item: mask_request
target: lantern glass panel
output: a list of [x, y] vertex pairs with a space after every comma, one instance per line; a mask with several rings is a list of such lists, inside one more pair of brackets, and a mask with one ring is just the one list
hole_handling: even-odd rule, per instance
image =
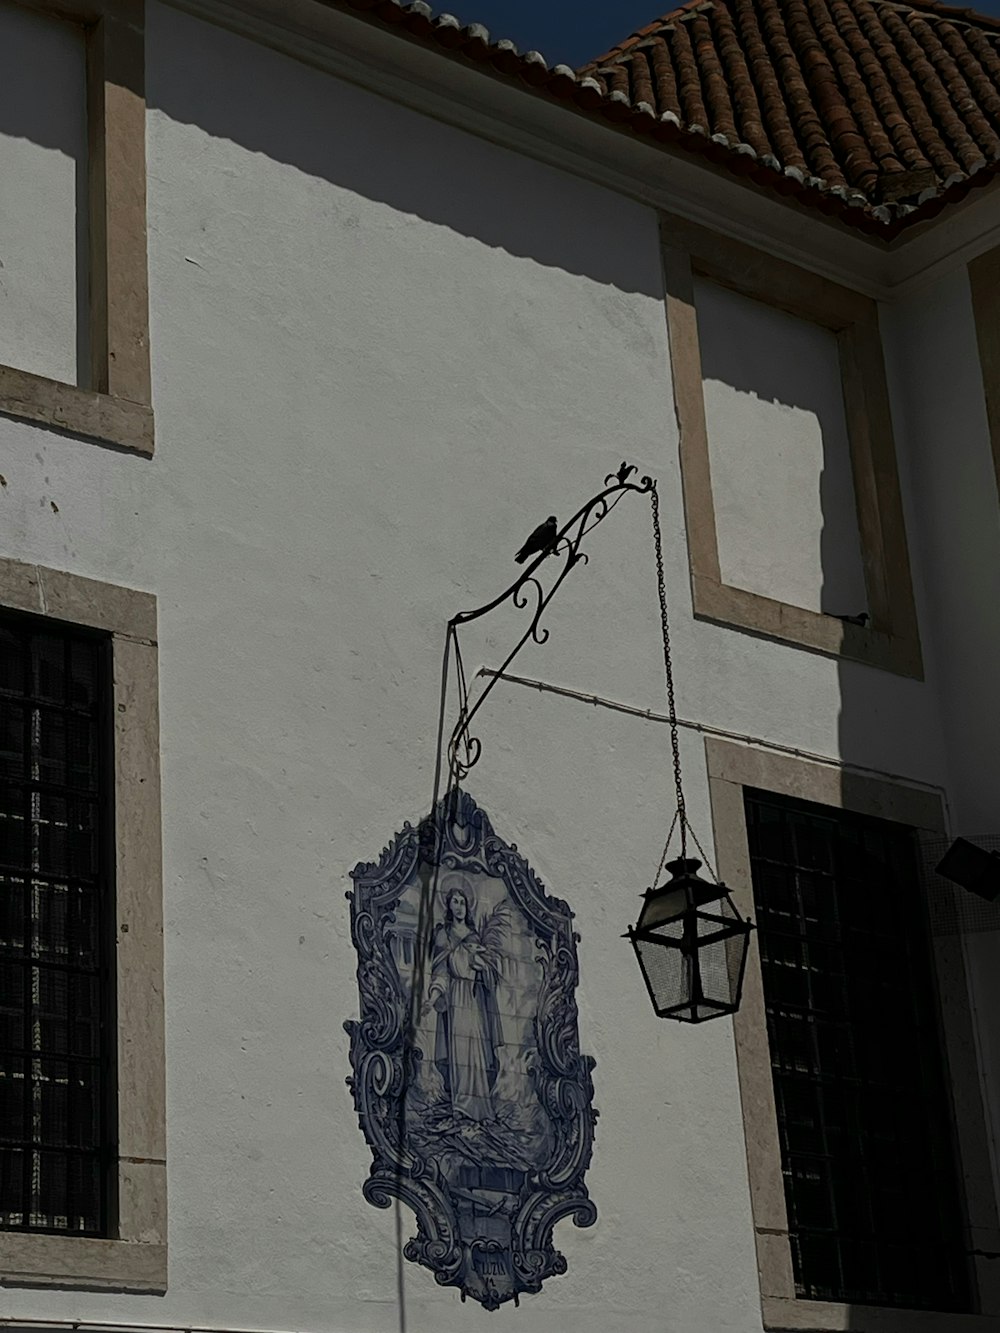
[[688, 1002], [691, 989], [691, 964], [679, 949], [683, 932], [683, 919], [675, 919], [649, 931], [647, 936], [634, 936], [634, 943], [637, 955], [658, 1012], [671, 1009]]
[[728, 1007], [732, 1001], [729, 967], [729, 943], [731, 938], [721, 934], [717, 923], [698, 919], [699, 938], [712, 937], [699, 945], [698, 956], [702, 990], [705, 999], [723, 1007]]
[[[751, 927], [740, 918], [724, 890], [708, 911], [687, 910], [683, 916], [654, 926], [642, 925], [632, 935], [633, 943], [657, 1012], [686, 1021], [697, 1022], [734, 1011], [738, 1004]], [[691, 933], [685, 949], [685, 925]]]
[[677, 888], [665, 887], [647, 895], [640, 914], [637, 928], [641, 930], [652, 930], [664, 923], [678, 920], [689, 906], [689, 894], [684, 887]]
[[711, 915], [698, 915], [699, 959], [702, 990], [705, 999], [727, 1009], [736, 1008], [749, 942], [749, 934], [727, 895], [718, 904], [714, 904]]

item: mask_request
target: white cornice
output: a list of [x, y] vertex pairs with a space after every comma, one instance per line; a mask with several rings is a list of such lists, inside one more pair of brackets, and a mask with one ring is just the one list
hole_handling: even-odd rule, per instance
[[745, 184], [706, 163], [623, 132], [596, 118], [537, 94], [514, 82], [316, 0], [165, 0], [168, 4], [239, 33], [416, 111], [656, 208], [676, 213], [885, 301], [910, 293], [943, 272], [1000, 243], [1000, 193], [995, 187], [973, 192], [965, 202], [891, 247]]

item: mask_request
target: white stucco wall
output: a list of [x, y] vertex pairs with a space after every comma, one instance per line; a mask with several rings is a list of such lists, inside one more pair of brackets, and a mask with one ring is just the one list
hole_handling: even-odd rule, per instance
[[963, 266], [881, 313], [887, 336], [893, 416], [902, 423], [912, 465], [930, 621], [927, 647], [947, 726], [952, 783], [952, 809], [956, 826], [970, 832], [1000, 830], [1000, 769], [994, 759], [1000, 748], [1000, 718], [993, 675], [987, 665], [1000, 658], [1000, 619], [994, 614], [1000, 603], [1000, 516], [968, 280]]
[[[967, 271], [962, 266], [882, 313], [894, 417], [902, 424], [910, 455], [915, 524], [920, 534], [919, 557], [926, 591], [925, 648], [929, 683], [937, 695], [947, 747], [948, 793], [953, 834], [968, 835], [1000, 833], [1000, 722], [995, 667], [1000, 658], [1000, 506], [993, 464]], [[963, 942], [971, 986], [996, 1172], [1000, 1146], [1000, 1032], [995, 1017], [1000, 1010], [1000, 940], [994, 931], [966, 935]]]
[[856, 615], [867, 609], [837, 341], [832, 331], [697, 277], [695, 291], [721, 575], [725, 583], [812, 610]]
[[85, 300], [87, 228], [85, 196], [87, 170], [85, 63], [83, 29], [0, 0], [0, 309], [0, 362], [71, 383], [78, 383], [78, 366], [84, 363], [87, 350], [77, 342], [85, 320], [80, 319], [80, 302]]
[[[430, 801], [440, 653], [447, 616], [491, 595], [513, 575], [513, 549], [545, 514], [575, 509], [624, 456], [660, 477], [680, 708], [687, 719], [938, 784], [947, 769], [933, 692], [922, 685], [692, 620], [655, 215], [651, 211], [409, 112], [154, 2], [148, 14], [150, 280], [157, 454], [147, 461], [0, 418], [1, 553], [156, 592], [160, 606], [171, 1281], [166, 1297], [5, 1290], [4, 1307], [22, 1318], [350, 1333], [398, 1333], [400, 1320], [394, 1216], [366, 1205], [359, 1190], [371, 1160], [348, 1095], [345, 1020], [358, 1014], [345, 890], [354, 863], [375, 858], [404, 820], [420, 819]], [[581, 935], [581, 1049], [596, 1057], [597, 1141], [588, 1184], [600, 1214], [593, 1230], [557, 1229], [570, 1270], [515, 1310], [488, 1317], [409, 1263], [402, 1268], [407, 1329], [448, 1331], [492, 1318], [528, 1333], [760, 1333], [760, 1312], [731, 1024], [691, 1029], [655, 1020], [622, 935], [655, 868], [670, 811], [669, 749], [662, 725], [508, 685], [478, 728], [486, 752], [468, 787], [553, 892], [571, 902]], [[664, 699], [648, 508], [631, 498], [587, 542], [591, 563], [574, 571], [546, 620], [553, 637], [518, 660], [521, 673], [660, 712]], [[683, 733], [692, 819], [711, 846], [701, 737]], [[512, 625], [496, 620], [466, 644], [468, 667], [498, 662]]]

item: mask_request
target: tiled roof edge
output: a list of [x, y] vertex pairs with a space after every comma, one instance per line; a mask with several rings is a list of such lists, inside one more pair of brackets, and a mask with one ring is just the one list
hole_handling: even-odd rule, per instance
[[[578, 69], [578, 73], [588, 73], [603, 65], [611, 64], [629, 54], [640, 44], [661, 31], [672, 22], [681, 21], [703, 9], [712, 8], [714, 0], [688, 0], [683, 4], [675, 7], [635, 32], [602, 54], [589, 60]], [[899, 10], [917, 10], [931, 17], [980, 28], [986, 31], [1000, 34], [1000, 18], [982, 14], [967, 6], [955, 6], [943, 3], [939, 0], [883, 0]]]

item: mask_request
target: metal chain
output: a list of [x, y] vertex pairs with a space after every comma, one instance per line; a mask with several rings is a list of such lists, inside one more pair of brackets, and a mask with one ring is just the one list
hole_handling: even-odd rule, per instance
[[[651, 503], [659, 601], [660, 605], [668, 713], [677, 805], [675, 824], [679, 824], [682, 858], [686, 857], [687, 847], [687, 826], [686, 809], [682, 786], [678, 727], [675, 702], [669, 626], [657, 484], [654, 480], [651, 491]], [[666, 841], [668, 846], [674, 823]], [[665, 847], [663, 861], [667, 857]]]
[[689, 827], [689, 831], [703, 863], [709, 872], [713, 881], [719, 883], [719, 876], [712, 862], [702, 846], [693, 827]]
[[666, 840], [655, 875], [652, 881], [652, 887], [657, 886], [660, 882], [667, 859], [669, 851], [670, 841], [678, 821], [678, 813], [676, 810], [669, 828]]

